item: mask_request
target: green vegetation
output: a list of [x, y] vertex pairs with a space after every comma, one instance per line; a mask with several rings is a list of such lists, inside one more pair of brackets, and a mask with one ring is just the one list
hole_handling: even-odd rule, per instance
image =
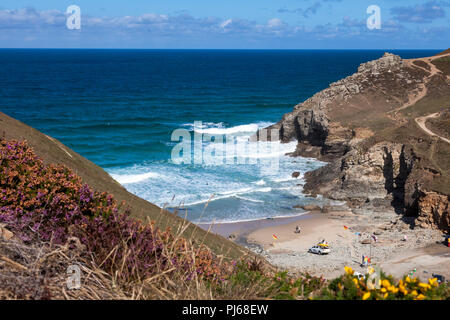
[[419, 278], [412, 278], [405, 276], [397, 282], [392, 276], [387, 275], [382, 271], [379, 279], [370, 277], [376, 272], [373, 267], [362, 279], [355, 276], [352, 268], [346, 267], [346, 274], [333, 280], [317, 295], [310, 298], [320, 299], [355, 300], [429, 300], [448, 299], [450, 288], [445, 284], [439, 285], [436, 278], [432, 278], [425, 282], [421, 282]]

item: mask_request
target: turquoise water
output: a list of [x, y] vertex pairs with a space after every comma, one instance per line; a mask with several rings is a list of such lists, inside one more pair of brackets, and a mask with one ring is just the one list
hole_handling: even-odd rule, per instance
[[[360, 63], [381, 57], [384, 51], [321, 51], [161, 50], [0, 50], [0, 110], [60, 140], [71, 148], [102, 167], [131, 192], [161, 206], [187, 208], [188, 219], [197, 222], [234, 221], [301, 214], [301, 210], [293, 209], [293, 205], [321, 201], [302, 196], [303, 178], [294, 179], [290, 176], [294, 170], [304, 173], [324, 164], [311, 159], [285, 157], [283, 153], [295, 150], [295, 143], [279, 145], [279, 149], [267, 154], [249, 153], [254, 164], [225, 164], [212, 166], [193, 164], [174, 164], [171, 160], [171, 153], [177, 142], [171, 140], [172, 131], [185, 128], [193, 137], [195, 121], [202, 121], [202, 127], [195, 130], [200, 134], [213, 134], [229, 133], [231, 137], [245, 140], [258, 129], [276, 122], [296, 104], [325, 88], [332, 82], [354, 73]], [[393, 51], [405, 58], [428, 56], [437, 52], [423, 51]], [[265, 172], [264, 159], [280, 161], [278, 171]], [[203, 210], [209, 198], [208, 208]]]

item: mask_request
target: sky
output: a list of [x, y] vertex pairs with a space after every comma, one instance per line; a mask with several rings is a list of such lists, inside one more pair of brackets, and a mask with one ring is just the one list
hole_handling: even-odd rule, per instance
[[[184, 49], [445, 49], [450, 47], [450, 0], [220, 0], [126, 0], [0, 0], [0, 48], [113, 48]], [[80, 7], [80, 29], [69, 29], [65, 23], [71, 14], [65, 12], [71, 4]], [[366, 20], [372, 15], [366, 11], [371, 4], [380, 7], [380, 29], [368, 29]]]

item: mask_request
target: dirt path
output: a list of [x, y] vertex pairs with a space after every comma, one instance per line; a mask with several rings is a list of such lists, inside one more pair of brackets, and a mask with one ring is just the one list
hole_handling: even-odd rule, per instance
[[434, 113], [426, 116], [416, 118], [415, 120], [419, 127], [426, 133], [431, 136], [435, 136], [439, 138], [448, 143], [450, 143], [450, 140], [444, 137], [438, 135], [434, 133], [426, 127], [426, 123], [427, 119], [434, 118], [435, 118], [440, 114], [438, 113]]
[[[427, 88], [426, 86], [433, 76], [437, 75], [438, 73], [442, 73], [432, 62], [433, 60], [448, 56], [450, 56], [450, 54], [445, 54], [445, 55], [413, 59], [406, 59], [404, 60], [408, 67], [420, 69], [430, 74], [424, 78], [424, 82], [419, 85], [419, 94], [409, 94], [409, 101], [405, 104], [395, 109], [388, 112], [388, 114], [393, 114], [394, 120], [398, 120], [397, 117], [397, 112], [407, 108], [415, 104], [427, 95]], [[421, 61], [426, 63], [430, 68], [430, 70], [420, 66], [414, 64], [413, 61]], [[446, 77], [450, 78], [449, 76]]]

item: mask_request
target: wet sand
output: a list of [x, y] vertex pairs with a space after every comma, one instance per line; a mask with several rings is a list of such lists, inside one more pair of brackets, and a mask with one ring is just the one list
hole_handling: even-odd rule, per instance
[[318, 214], [319, 213], [311, 213], [307, 212], [297, 216], [278, 218], [272, 218], [249, 221], [235, 222], [228, 223], [206, 224], [196, 224], [200, 227], [205, 230], [210, 230], [210, 232], [215, 233], [227, 238], [231, 236], [233, 238], [240, 238], [244, 237], [253, 232], [257, 230], [279, 226], [283, 226], [302, 221], [315, 220]]

